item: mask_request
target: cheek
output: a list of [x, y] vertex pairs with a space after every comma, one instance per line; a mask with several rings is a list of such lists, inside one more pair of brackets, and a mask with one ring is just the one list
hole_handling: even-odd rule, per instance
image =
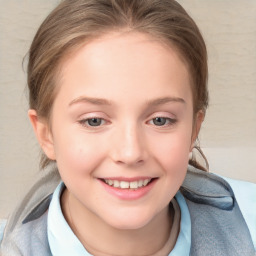
[[177, 132], [165, 135], [161, 135], [155, 136], [153, 141], [151, 141], [150, 149], [152, 153], [165, 171], [174, 174], [172, 175], [177, 175], [184, 172], [182, 170], [186, 171], [189, 159], [190, 148], [191, 142], [191, 134], [188, 132]]
[[169, 134], [166, 136], [159, 135], [154, 137], [151, 143], [151, 149], [155, 149], [154, 151], [159, 153], [160, 155], [178, 158], [179, 160], [179, 156], [181, 157], [184, 155], [188, 156], [191, 144], [191, 135], [187, 134], [177, 133], [174, 134]]
[[[104, 154], [104, 148], [99, 146], [99, 141], [95, 140], [95, 136], [87, 136], [82, 131], [75, 129], [66, 130], [62, 129], [58, 134], [54, 137], [54, 147], [56, 158], [57, 165], [60, 173], [62, 175], [77, 174], [75, 175], [81, 176], [86, 175], [91, 172], [91, 170], [95, 169], [100, 161]], [[77, 176], [71, 175], [75, 178]]]

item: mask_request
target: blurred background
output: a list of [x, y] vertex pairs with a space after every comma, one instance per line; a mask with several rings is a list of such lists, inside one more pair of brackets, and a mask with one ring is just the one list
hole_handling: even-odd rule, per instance
[[[256, 183], [256, 48], [256, 0], [178, 0], [198, 24], [207, 44], [209, 55], [209, 81], [210, 103], [206, 118], [200, 134], [200, 143], [210, 164], [210, 171], [229, 177]], [[39, 149], [27, 116], [28, 107], [26, 87], [26, 74], [22, 66], [23, 58], [26, 54], [37, 29], [45, 17], [57, 4], [60, 0], [0, 0], [0, 135], [0, 218], [6, 218], [23, 195], [39, 175]]]

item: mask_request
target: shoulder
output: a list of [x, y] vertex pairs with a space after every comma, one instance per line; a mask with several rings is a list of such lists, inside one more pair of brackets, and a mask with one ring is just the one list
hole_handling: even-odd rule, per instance
[[232, 189], [234, 193], [240, 209], [248, 227], [251, 234], [255, 249], [256, 249], [256, 196], [256, 184], [244, 181], [232, 179], [231, 178], [221, 177], [224, 179], [228, 182]]
[[3, 235], [7, 220], [5, 219], [0, 219], [0, 245], [3, 238]]
[[[48, 209], [52, 194], [60, 181], [60, 178], [57, 171], [53, 170], [52, 171], [44, 173], [33, 186], [29, 191], [13, 213], [7, 220], [2, 222], [0, 230], [1, 245], [0, 250], [0, 255], [45, 255], [49, 254], [34, 254], [30, 252], [38, 248], [44, 252], [48, 250], [47, 229], [47, 221]], [[24, 253], [24, 250], [30, 250], [29, 253]]]
[[208, 173], [191, 167], [189, 167], [185, 180], [180, 190], [185, 198], [188, 206], [191, 219], [191, 223], [192, 237], [194, 237], [194, 242], [192, 246], [195, 252], [202, 249], [207, 243], [207, 251], [216, 252], [216, 245], [220, 249], [226, 248], [223, 255], [235, 255], [235, 252], [242, 256], [241, 252], [245, 252], [245, 255], [254, 255], [256, 246], [255, 226], [256, 214], [252, 207], [255, 209], [255, 185], [247, 182], [231, 180], [212, 173]]
[[37, 219], [21, 225], [16, 226], [16, 228], [4, 238], [2, 242], [0, 251], [2, 256], [16, 255], [14, 256], [23, 255], [28, 255], [28, 256], [32, 255], [45, 256], [50, 255], [50, 251], [48, 243], [47, 234], [47, 212], [46, 212]]

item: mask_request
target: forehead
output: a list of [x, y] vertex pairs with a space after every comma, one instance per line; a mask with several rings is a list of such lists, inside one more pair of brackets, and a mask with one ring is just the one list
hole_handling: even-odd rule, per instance
[[116, 91], [121, 91], [123, 98], [136, 95], [140, 96], [146, 93], [148, 98], [155, 96], [162, 97], [164, 93], [172, 93], [172, 96], [190, 97], [191, 93], [190, 78], [187, 66], [175, 48], [168, 45], [154, 38], [144, 34], [131, 32], [129, 33], [121, 33], [113, 32], [86, 43], [80, 48], [63, 61], [61, 68], [60, 95], [64, 92], [73, 98], [78, 97], [85, 93], [89, 96], [104, 98], [105, 97], [114, 98]]

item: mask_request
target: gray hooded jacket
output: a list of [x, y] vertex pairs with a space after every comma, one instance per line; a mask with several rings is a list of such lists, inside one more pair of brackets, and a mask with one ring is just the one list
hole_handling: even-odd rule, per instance
[[[213, 174], [207, 173], [189, 166], [187, 175], [183, 184], [180, 189], [187, 203], [191, 218], [192, 237], [190, 255], [193, 256], [204, 256], [208, 255], [225, 256], [254, 256], [255, 252], [250, 233], [238, 205], [233, 192], [229, 184], [221, 178]], [[60, 178], [57, 171], [50, 171], [35, 184], [21, 203], [14, 214], [10, 218], [5, 229], [3, 240], [0, 249], [0, 256], [50, 256], [51, 254], [47, 237], [47, 212], [53, 192], [60, 181]]]

